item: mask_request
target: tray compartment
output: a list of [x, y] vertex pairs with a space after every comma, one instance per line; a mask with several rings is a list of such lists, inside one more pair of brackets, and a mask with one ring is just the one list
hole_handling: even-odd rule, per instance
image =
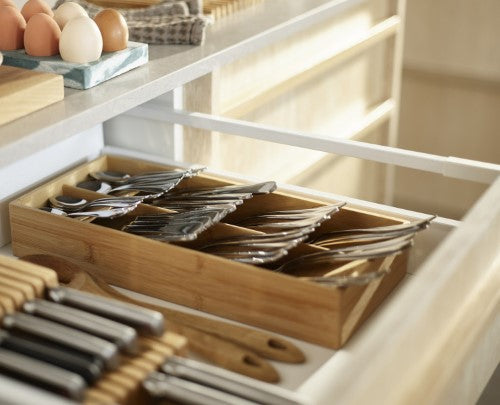
[[[18, 256], [43, 253], [68, 258], [91, 272], [97, 273], [113, 285], [208, 312], [332, 348], [340, 348], [406, 274], [407, 252], [397, 257], [391, 265], [391, 272], [378, 281], [367, 285], [342, 288], [326, 287], [291, 275], [278, 273], [252, 265], [239, 263], [189, 248], [190, 244], [163, 243], [100, 225], [58, 216], [36, 209], [46, 204], [49, 197], [63, 193], [93, 199], [102, 195], [73, 187], [80, 181], [84, 180], [92, 170], [121, 170], [132, 174], [149, 171], [171, 169], [172, 167], [132, 159], [104, 156], [94, 161], [80, 166], [39, 187], [11, 203], [10, 208], [13, 253]], [[345, 207], [322, 226], [328, 229], [343, 226], [375, 226], [403, 222], [405, 218], [393, 218]], [[270, 202], [264, 208], [268, 210], [322, 205], [322, 202], [284, 194], [278, 191], [268, 195], [253, 197], [236, 210], [253, 209], [259, 205], [254, 203], [267, 197]], [[256, 233], [251, 230], [229, 224], [220, 223], [203, 232], [192, 246], [202, 242], [235, 234]], [[219, 185], [235, 184], [222, 178], [202, 174], [182, 182], [182, 186]], [[301, 244], [290, 252], [289, 257], [322, 248], [313, 245]], [[357, 271], [375, 271], [380, 263], [374, 260]], [[142, 212], [158, 212], [163, 209], [144, 204], [138, 209]]]

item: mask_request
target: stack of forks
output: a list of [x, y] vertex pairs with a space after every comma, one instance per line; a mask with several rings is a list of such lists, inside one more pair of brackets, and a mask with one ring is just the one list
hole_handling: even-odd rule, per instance
[[214, 224], [219, 222], [223, 217], [234, 210], [232, 204], [215, 208], [211, 207], [204, 207], [178, 213], [174, 213], [147, 215], [138, 216], [130, 223], [121, 229], [124, 231], [164, 242], [181, 241], [188, 241], [196, 239], [199, 234]]
[[178, 211], [184, 211], [199, 208], [208, 208], [206, 207], [216, 208], [220, 206], [233, 205], [235, 210], [237, 206], [242, 204], [244, 200], [251, 198], [255, 195], [267, 194], [273, 192], [276, 188], [276, 183], [272, 181], [262, 183], [246, 185], [239, 185], [199, 188], [184, 189], [167, 193], [153, 202], [154, 205]]
[[122, 172], [106, 171], [101, 171], [90, 173], [90, 176], [93, 180], [81, 182], [76, 185], [78, 187], [105, 194], [115, 194], [132, 193], [140, 196], [145, 200], [155, 199], [160, 197], [178, 185], [183, 179], [192, 177], [196, 175], [204, 169], [204, 167], [195, 167], [184, 170], [177, 170], [153, 172], [131, 175]]
[[188, 241], [196, 239], [199, 234], [211, 226], [219, 222], [227, 215], [232, 212], [247, 199], [258, 194], [266, 194], [273, 191], [276, 187], [276, 182], [267, 182], [257, 184], [228, 186], [205, 188], [185, 189], [174, 192], [166, 192], [160, 197], [151, 202], [156, 206], [178, 211], [174, 213], [138, 216], [130, 223], [122, 228], [122, 230], [164, 242], [177, 241]]
[[271, 231], [264, 234], [239, 235], [213, 241], [198, 248], [201, 250], [240, 262], [252, 264], [263, 264], [275, 262], [287, 255], [290, 250], [306, 240], [310, 234], [326, 220], [331, 218], [345, 203], [299, 210], [287, 210], [275, 211], [246, 218], [236, 224], [261, 231]]

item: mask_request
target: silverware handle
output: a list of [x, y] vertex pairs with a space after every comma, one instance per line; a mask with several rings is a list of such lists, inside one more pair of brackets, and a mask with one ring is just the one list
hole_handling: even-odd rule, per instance
[[155, 404], [171, 404], [171, 400], [181, 404], [192, 405], [257, 405], [257, 403], [249, 401], [240, 397], [190, 381], [185, 380], [177, 377], [159, 373], [151, 373], [142, 385], [153, 399]]
[[17, 313], [13, 315], [8, 315], [3, 318], [3, 325], [6, 329], [19, 331], [58, 343], [102, 359], [108, 369], [115, 369], [119, 364], [119, 358], [117, 346], [107, 341], [89, 334], [60, 324], [23, 313]]
[[3, 387], [0, 391], [0, 404], [19, 405], [31, 404], [35, 403], [38, 405], [78, 405], [79, 403], [52, 393], [29, 384], [10, 378], [6, 376], [0, 375], [0, 387]]
[[282, 405], [294, 405], [305, 404], [307, 400], [295, 393], [270, 384], [264, 383], [256, 380], [227, 370], [194, 360], [176, 356], [172, 356], [161, 366], [161, 371], [165, 374], [198, 383], [211, 388], [226, 392], [249, 401], [263, 404]]
[[26, 302], [23, 306], [24, 312], [28, 313], [72, 327], [113, 342], [121, 349], [132, 354], [137, 353], [138, 349], [137, 336], [136, 330], [129, 326], [84, 311], [59, 304], [39, 299]]
[[4, 330], [0, 330], [0, 348], [8, 350], [30, 357], [75, 373], [79, 375], [89, 384], [93, 383], [102, 375], [102, 364], [100, 360], [90, 359], [76, 352], [72, 352], [61, 347], [50, 346], [44, 340], [17, 336]]
[[33, 381], [50, 390], [64, 395], [75, 400], [82, 400], [84, 395], [86, 384], [82, 377], [76, 374], [51, 365], [11, 351], [0, 348], [0, 370], [15, 378], [20, 377], [29, 381]]
[[144, 333], [159, 336], [164, 332], [164, 320], [162, 314], [139, 306], [84, 292], [65, 287], [51, 288], [48, 295], [53, 301], [74, 307], [124, 323], [133, 327]]

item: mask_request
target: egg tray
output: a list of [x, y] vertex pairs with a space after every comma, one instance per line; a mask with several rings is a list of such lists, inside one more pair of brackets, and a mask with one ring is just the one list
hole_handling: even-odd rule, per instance
[[148, 44], [133, 42], [128, 42], [127, 48], [123, 50], [114, 52], [104, 53], [97, 61], [84, 64], [75, 63], [63, 61], [59, 55], [48, 57], [38, 57], [27, 55], [24, 50], [6, 51], [2, 51], [4, 59], [3, 64], [11, 66], [43, 72], [58, 74], [62, 75], [64, 79], [64, 86], [77, 89], [88, 89], [148, 62]]
[[[406, 275], [408, 250], [397, 256], [390, 265], [391, 271], [382, 277], [367, 284], [341, 287], [324, 286], [300, 277], [307, 276], [321, 276], [317, 269], [303, 268], [293, 274], [281, 274], [266, 268], [240, 263], [200, 251], [196, 247], [209, 241], [236, 235], [252, 234], [257, 231], [235, 225], [247, 216], [279, 209], [298, 209], [319, 206], [327, 203], [277, 191], [248, 199], [221, 223], [216, 224], [200, 234], [195, 241], [180, 243], [165, 243], [121, 231], [122, 225], [133, 220], [136, 215], [171, 212], [162, 208], [143, 203], [128, 217], [87, 222], [52, 214], [38, 209], [47, 204], [49, 197], [63, 194], [92, 200], [104, 195], [75, 187], [77, 183], [88, 178], [89, 173], [101, 170], [121, 171], [132, 174], [171, 169], [172, 167], [124, 157], [102, 156], [96, 160], [77, 167], [10, 203], [9, 209], [12, 233], [12, 247], [15, 255], [50, 254], [69, 259], [83, 268], [100, 275], [108, 283], [154, 297], [208, 312], [331, 348], [340, 348]], [[317, 232], [397, 224], [405, 222], [406, 218], [397, 218], [344, 206], [339, 212], [321, 225]], [[176, 188], [219, 186], [235, 184], [224, 178], [203, 173], [183, 181]], [[361, 273], [381, 270], [383, 258], [348, 266]], [[285, 260], [323, 249], [311, 244], [303, 243], [290, 250]]]
[[[152, 44], [158, 44], [199, 45], [203, 43], [205, 39], [206, 28], [209, 22], [208, 18], [190, 11], [194, 9], [198, 10], [198, 7], [194, 8], [190, 5], [183, 2], [164, 1], [158, 4], [147, 7], [131, 8], [120, 8], [116, 9], [123, 15], [129, 28], [129, 38], [134, 41]], [[83, 0], [72, 0], [80, 5], [87, 11], [88, 15], [92, 18], [105, 8], [96, 4]], [[65, 2], [65, 0], [60, 0], [56, 3], [56, 7]]]

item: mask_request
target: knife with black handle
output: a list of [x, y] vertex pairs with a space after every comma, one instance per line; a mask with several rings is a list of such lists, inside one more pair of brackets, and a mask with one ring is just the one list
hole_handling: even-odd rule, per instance
[[9, 330], [36, 336], [42, 338], [47, 339], [99, 358], [103, 361], [107, 369], [116, 369], [119, 364], [119, 355], [117, 346], [110, 342], [89, 334], [60, 324], [23, 313], [17, 313], [12, 315], [8, 315], [3, 318], [3, 327]]
[[0, 348], [0, 373], [6, 375], [16, 378], [75, 400], [82, 400], [84, 396], [84, 392], [87, 386], [83, 378], [77, 374], [46, 363], [6, 349]]
[[50, 345], [40, 339], [37, 340], [14, 335], [9, 332], [4, 330], [0, 330], [0, 347], [62, 368], [80, 375], [89, 385], [95, 382], [102, 374], [102, 362], [66, 350], [62, 347], [55, 347], [55, 345]]

